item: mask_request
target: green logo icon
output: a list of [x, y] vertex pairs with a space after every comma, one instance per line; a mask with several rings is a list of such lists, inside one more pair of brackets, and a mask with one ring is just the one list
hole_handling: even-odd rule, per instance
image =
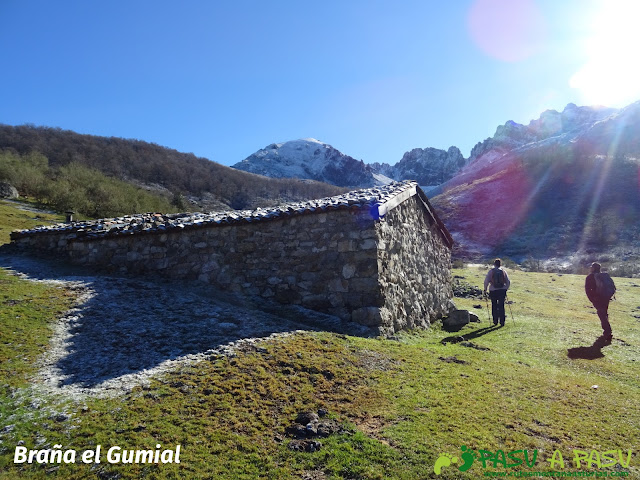
[[[457, 464], [459, 461], [458, 457], [452, 456], [446, 453], [442, 453], [436, 461], [434, 467], [434, 474], [440, 475], [443, 467], [448, 467], [452, 464]], [[466, 446], [461, 446], [462, 453], [460, 456], [463, 462], [458, 468], [459, 471], [464, 472], [468, 470], [472, 465], [476, 457], [474, 452]]]
[[458, 457], [453, 457], [446, 453], [443, 454], [441, 454], [435, 463], [434, 468], [434, 473], [440, 475], [443, 467], [447, 467], [454, 463], [454, 464], [458, 462]]

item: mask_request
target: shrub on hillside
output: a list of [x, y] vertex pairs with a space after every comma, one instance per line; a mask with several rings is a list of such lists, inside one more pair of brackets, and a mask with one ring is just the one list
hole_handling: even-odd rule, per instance
[[14, 184], [21, 194], [34, 197], [38, 202], [59, 211], [71, 210], [90, 217], [108, 217], [147, 212], [176, 212], [176, 208], [167, 198], [153, 194], [133, 185], [107, 176], [99, 171], [74, 162], [55, 168], [50, 168], [46, 157], [36, 153], [21, 156], [8, 152], [0, 152], [0, 179]]
[[285, 202], [311, 199], [337, 195], [348, 190], [319, 182], [285, 178], [274, 179], [230, 168], [190, 153], [185, 153], [143, 141], [80, 134], [55, 128], [37, 127], [32, 125], [12, 126], [0, 125], [0, 150], [9, 151], [17, 155], [26, 156], [36, 150], [48, 158], [51, 168], [58, 168], [78, 163], [92, 170], [98, 170], [110, 178], [147, 184], [157, 184], [171, 191], [201, 198], [207, 195], [213, 196], [217, 202], [227, 206], [238, 205], [242, 208], [251, 208], [270, 206]]

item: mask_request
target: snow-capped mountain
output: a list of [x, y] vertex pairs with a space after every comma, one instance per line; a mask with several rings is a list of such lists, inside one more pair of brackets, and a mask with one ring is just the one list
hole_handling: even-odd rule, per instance
[[478, 143], [472, 150], [469, 158], [465, 159], [458, 147], [452, 146], [447, 150], [432, 148], [415, 148], [405, 153], [400, 161], [393, 165], [386, 163], [367, 164], [341, 152], [330, 145], [312, 138], [303, 139], [270, 145], [256, 152], [232, 167], [237, 169], [274, 178], [293, 178], [310, 179], [345, 187], [368, 187], [385, 184], [392, 181], [415, 180], [422, 186], [435, 187], [443, 184], [461, 173], [474, 172], [485, 164], [490, 164], [508, 153], [520, 148], [538, 148], [544, 142], [570, 141], [585, 129], [617, 112], [617, 110], [604, 107], [580, 107], [570, 103], [562, 112], [548, 110], [542, 113], [539, 119], [533, 120], [527, 126], [510, 121], [498, 127], [494, 136]]
[[236, 164], [232, 168], [275, 178], [293, 178], [312, 179], [340, 186], [357, 187], [367, 187], [387, 184], [395, 180], [399, 181], [411, 179], [424, 186], [438, 185], [451, 178], [466, 162], [459, 148], [452, 146], [448, 151], [432, 148], [417, 148], [405, 153], [402, 159], [393, 166], [386, 163], [367, 164], [342, 153], [330, 145], [311, 138], [269, 145]]
[[330, 145], [310, 138], [269, 145], [232, 166], [237, 169], [274, 178], [291, 178], [310, 179], [345, 187], [368, 187], [390, 183], [392, 180], [374, 172], [370, 166], [359, 160], [344, 154]]

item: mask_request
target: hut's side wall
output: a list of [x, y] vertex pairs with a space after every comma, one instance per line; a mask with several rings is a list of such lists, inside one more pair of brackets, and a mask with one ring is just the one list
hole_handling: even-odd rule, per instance
[[418, 196], [414, 195], [390, 212], [377, 224], [379, 277], [378, 281], [384, 292], [384, 304], [380, 310], [382, 333], [386, 334], [404, 329], [428, 327], [431, 322], [447, 314], [454, 308], [452, 303], [453, 295], [451, 277], [451, 250], [445, 244], [433, 219], [424, 213], [424, 209]]
[[197, 279], [224, 290], [274, 299], [283, 303], [296, 304], [376, 327], [378, 319], [372, 319], [360, 313], [369, 307], [383, 305], [382, 292], [377, 280], [377, 247], [375, 223], [366, 210], [340, 210], [331, 212], [292, 216], [279, 219], [244, 224], [195, 228], [177, 232], [127, 235], [93, 239], [74, 239], [63, 233], [44, 233], [14, 238], [15, 244], [26, 249], [53, 252], [67, 256], [74, 264], [97, 267], [104, 270], [126, 273], [160, 275], [172, 278]]

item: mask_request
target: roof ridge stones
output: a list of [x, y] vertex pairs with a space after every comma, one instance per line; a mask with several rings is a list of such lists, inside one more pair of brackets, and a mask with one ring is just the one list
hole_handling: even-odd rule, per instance
[[107, 219], [61, 223], [24, 230], [18, 230], [11, 233], [12, 239], [39, 234], [68, 232], [87, 239], [146, 233], [159, 233], [197, 227], [256, 222], [296, 215], [346, 209], [369, 209], [375, 219], [379, 218], [400, 203], [392, 200], [407, 191], [404, 196], [415, 193], [417, 181], [403, 181], [370, 188], [353, 190], [340, 195], [301, 202], [289, 203], [272, 207], [250, 210], [203, 213], [201, 212], [168, 214], [150, 213], [130, 215]]

